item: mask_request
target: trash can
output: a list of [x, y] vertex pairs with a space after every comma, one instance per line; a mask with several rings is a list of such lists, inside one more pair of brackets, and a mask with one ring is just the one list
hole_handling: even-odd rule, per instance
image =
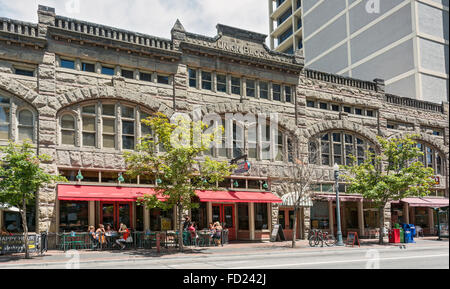
[[414, 238], [416, 235], [416, 229], [414, 224], [409, 224], [409, 227], [411, 231], [411, 243], [415, 243]]
[[400, 243], [400, 229], [392, 229], [390, 230], [389, 231], [389, 243]]
[[411, 230], [409, 229], [405, 229], [404, 232], [404, 243], [411, 243], [413, 242], [412, 237]]

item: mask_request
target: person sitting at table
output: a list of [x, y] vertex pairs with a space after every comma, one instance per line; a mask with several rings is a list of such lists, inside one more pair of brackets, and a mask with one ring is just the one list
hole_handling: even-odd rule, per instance
[[193, 239], [194, 241], [195, 239], [195, 244], [196, 242], [198, 238], [198, 237], [195, 226], [195, 222], [192, 222], [189, 227], [188, 230], [190, 232], [191, 244]]
[[214, 239], [217, 246], [219, 246], [221, 242], [221, 233], [223, 229], [219, 222], [215, 222], [217, 223], [214, 223], [214, 228], [215, 232], [213, 236], [213, 240]]
[[6, 230], [4, 226], [1, 228], [1, 236], [11, 236], [12, 234]]
[[20, 232], [19, 227], [18, 227], [16, 222], [14, 220], [12, 223], [8, 225], [7, 230], [10, 232]]
[[214, 223], [210, 222], [212, 223], [209, 223], [209, 227], [208, 229], [210, 233], [210, 234], [212, 238], [215, 232]]
[[93, 226], [89, 226], [89, 236], [91, 240], [93, 243], [93, 244], [95, 248], [98, 244], [98, 235], [96, 233], [95, 227]]
[[121, 238], [117, 240], [116, 239], [116, 244], [120, 246], [122, 251], [126, 246], [126, 245], [121, 243], [126, 243], [128, 238], [130, 234], [130, 233], [126, 225], [122, 223], [121, 222], [119, 229], [119, 233], [121, 236]]
[[185, 215], [184, 218], [185, 216], [185, 220], [183, 224], [183, 229], [184, 231], [188, 231], [189, 226], [190, 228], [191, 222], [189, 216]]
[[105, 237], [106, 233], [105, 228], [103, 224], [99, 224], [99, 228], [96, 231], [97, 236], [97, 240], [101, 243], [104, 244], [106, 243], [106, 239]]

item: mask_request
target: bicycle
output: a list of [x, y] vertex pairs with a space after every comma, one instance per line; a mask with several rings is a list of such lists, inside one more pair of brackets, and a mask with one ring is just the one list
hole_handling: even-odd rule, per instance
[[311, 230], [308, 238], [310, 247], [315, 247], [319, 245], [320, 242], [322, 248], [324, 243], [328, 247], [334, 246], [336, 244], [336, 240], [334, 236], [334, 235], [327, 233], [329, 232], [324, 232], [321, 230], [320, 230], [315, 229]]

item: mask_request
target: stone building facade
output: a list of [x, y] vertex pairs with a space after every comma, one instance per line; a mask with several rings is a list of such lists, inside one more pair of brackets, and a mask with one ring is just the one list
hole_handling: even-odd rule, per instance
[[[37, 193], [35, 231], [63, 231], [62, 223], [76, 222], [76, 216], [82, 210], [89, 225], [118, 221], [120, 212], [129, 209], [130, 226], [142, 229], [162, 229], [152, 218], [161, 218], [161, 212], [153, 213], [137, 207], [134, 201], [129, 208], [116, 199], [112, 207], [102, 207], [105, 200], [86, 201], [76, 212], [71, 211], [63, 194], [71, 190], [97, 185], [98, 190], [123, 186], [116, 183], [117, 175], [126, 170], [122, 153], [133, 148], [145, 131], [139, 120], [159, 111], [170, 117], [176, 112], [190, 113], [199, 106], [203, 114], [250, 113], [277, 113], [281, 135], [275, 140], [258, 130], [252, 142], [246, 129], [245, 140], [237, 154], [233, 148], [222, 151], [215, 149], [211, 154], [218, 159], [231, 159], [246, 153], [252, 166], [249, 172], [231, 177], [225, 191], [270, 192], [280, 198], [283, 194], [280, 185], [289, 175], [288, 167], [294, 155], [306, 156], [313, 145], [321, 152], [315, 161], [316, 194], [323, 202], [321, 210], [305, 207], [300, 216], [300, 237], [304, 237], [310, 227], [322, 226], [333, 231], [333, 166], [334, 162], [343, 163], [351, 151], [363, 158], [365, 149], [379, 150], [377, 136], [392, 137], [415, 132], [427, 155], [423, 161], [436, 169], [440, 181], [436, 189], [436, 199], [448, 202], [448, 159], [449, 155], [448, 102], [440, 105], [385, 94], [382, 79], [369, 82], [303, 69], [303, 58], [275, 52], [266, 47], [264, 35], [218, 24], [217, 37], [208, 37], [187, 32], [178, 20], [172, 30], [172, 39], [165, 39], [58, 16], [53, 8], [38, 6], [38, 24], [0, 18], [0, 145], [7, 143], [8, 139], [18, 142], [30, 137], [36, 146], [37, 153], [51, 156], [51, 161], [43, 165], [48, 173], [65, 175], [72, 182], [67, 190], [64, 184], [48, 186]], [[234, 239], [266, 240], [273, 225], [282, 221], [288, 231], [292, 220], [291, 211], [282, 204], [267, 202], [267, 206], [261, 206], [259, 202], [233, 203], [211, 201], [204, 204], [204, 212], [197, 213], [206, 223], [221, 217], [229, 209], [233, 217]], [[349, 202], [347, 218], [357, 219], [357, 229], [365, 235], [370, 211], [361, 197], [347, 195], [343, 191], [344, 203]], [[128, 187], [151, 187], [153, 180], [138, 179], [129, 182]], [[278, 155], [262, 148], [263, 141], [280, 148]], [[387, 227], [391, 220], [392, 208], [386, 209]], [[77, 182], [75, 176], [78, 172], [84, 174], [84, 181]], [[415, 213], [403, 208], [403, 218]], [[7, 223], [5, 215], [0, 213], [0, 225]], [[355, 227], [348, 223], [349, 230]]]

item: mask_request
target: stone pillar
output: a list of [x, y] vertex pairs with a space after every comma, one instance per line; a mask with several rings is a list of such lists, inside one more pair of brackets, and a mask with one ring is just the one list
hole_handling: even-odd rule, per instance
[[[279, 204], [272, 204], [270, 205], [271, 209], [271, 215], [268, 215], [272, 217], [271, 223], [271, 227], [274, 227], [277, 223], [278, 225], [279, 209]], [[271, 229], [270, 227], [269, 229]]]
[[329, 226], [331, 234], [335, 235], [334, 234], [334, 217], [333, 202], [332, 200], [328, 200], [329, 219]]
[[144, 227], [144, 231], [150, 230], [150, 210], [146, 207], [144, 207], [143, 211], [144, 217], [143, 215]]
[[211, 202], [207, 202], [207, 220], [208, 224], [211, 223], [212, 223], [212, 204]]
[[360, 236], [364, 236], [365, 235], [364, 228], [365, 227], [364, 220], [364, 211], [363, 207], [364, 207], [363, 203], [363, 199], [360, 199], [357, 204], [358, 206], [358, 222], [359, 234]]
[[346, 223], [346, 214], [345, 210], [346, 204], [344, 201], [341, 201], [340, 203], [341, 209], [340, 207], [341, 217], [341, 227], [343, 235], [347, 228]]
[[88, 210], [89, 226], [93, 226], [97, 225], [95, 223], [95, 201], [89, 201], [88, 206]]
[[0, 228], [3, 228], [4, 224], [3, 223], [3, 210], [0, 210]]
[[185, 99], [187, 96], [187, 90], [189, 85], [188, 82], [188, 69], [186, 65], [184, 64], [179, 64], [177, 68], [177, 71], [173, 78], [173, 108], [176, 112], [177, 108], [177, 105], [176, 100], [181, 99]]
[[56, 18], [55, 8], [39, 5], [38, 8], [38, 36], [41, 37], [46, 37], [47, 33], [47, 27], [50, 26], [55, 26], [55, 16]]
[[[57, 174], [56, 157], [57, 135], [57, 123], [56, 112], [62, 106], [56, 97], [56, 74], [55, 69], [56, 61], [56, 57], [54, 53], [45, 52], [42, 57], [42, 61], [37, 68], [37, 77], [38, 91], [39, 95], [34, 102], [38, 108], [38, 122], [36, 143], [38, 148], [37, 150], [39, 155], [47, 155], [50, 157], [48, 162], [42, 162], [41, 167], [45, 172], [53, 175]], [[57, 184], [51, 184], [40, 189], [37, 195], [37, 217], [36, 232], [38, 233], [52, 229], [56, 230], [56, 214]]]
[[384, 212], [384, 218], [385, 222], [384, 227], [388, 229], [391, 228], [391, 221], [392, 223], [391, 216], [391, 203], [387, 203]]
[[434, 210], [433, 208], [429, 208], [427, 209], [428, 213], [428, 225], [430, 229], [430, 234], [434, 234]]
[[[55, 220], [54, 225], [53, 225], [49, 228], [51, 232], [59, 232], [60, 220], [60, 201], [58, 200], [56, 200], [55, 209], [55, 213], [56, 217]], [[37, 209], [36, 212], [38, 209], [37, 207]]]
[[410, 218], [409, 211], [409, 205], [408, 203], [404, 203], [403, 206], [403, 214], [404, 218], [403, 219], [404, 223], [405, 223], [409, 224], [410, 222], [409, 223]]
[[311, 229], [311, 208], [309, 207], [305, 207], [304, 210], [304, 227], [303, 238], [306, 239], [309, 234], [309, 232]]
[[255, 240], [255, 222], [254, 207], [254, 203], [249, 203], [249, 226], [250, 236], [250, 240]]

